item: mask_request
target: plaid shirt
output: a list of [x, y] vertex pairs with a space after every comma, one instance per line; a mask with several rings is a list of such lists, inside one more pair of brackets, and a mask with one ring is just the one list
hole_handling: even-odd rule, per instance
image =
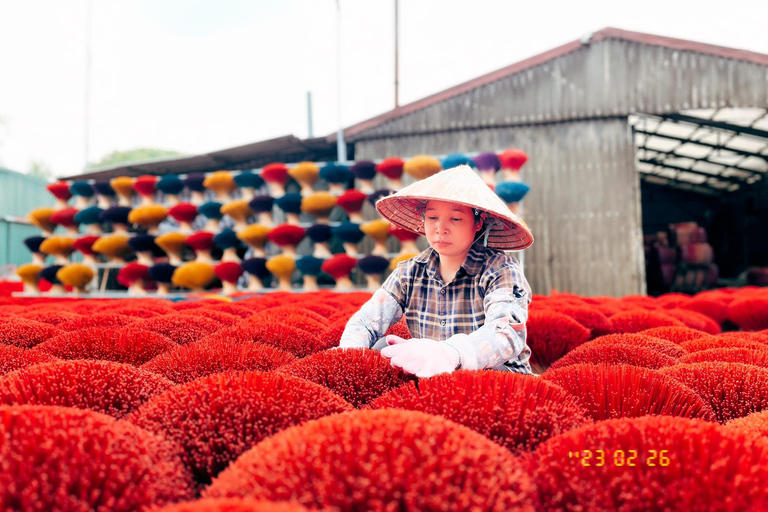
[[526, 343], [526, 324], [531, 292], [518, 261], [501, 251], [485, 247], [476, 241], [452, 282], [444, 284], [439, 271], [439, 256], [431, 247], [418, 256], [401, 263], [369, 301], [349, 320], [341, 339], [341, 347], [372, 347], [404, 313], [412, 337], [451, 342], [461, 352], [461, 369], [492, 368], [523, 373], [531, 373], [529, 362], [530, 350]]

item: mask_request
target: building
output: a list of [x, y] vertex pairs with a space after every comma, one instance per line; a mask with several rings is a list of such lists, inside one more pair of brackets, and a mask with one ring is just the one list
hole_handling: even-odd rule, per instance
[[[531, 156], [521, 176], [532, 188], [525, 200], [525, 217], [537, 241], [525, 254], [526, 274], [536, 292], [546, 293], [553, 289], [581, 294], [623, 296], [647, 291], [642, 237], [673, 222], [699, 219], [715, 233], [712, 242], [723, 275], [735, 275], [747, 265], [768, 265], [768, 242], [759, 230], [768, 220], [768, 114], [768, 55], [664, 37], [609, 28], [346, 128], [345, 139], [355, 159], [498, 150], [518, 146]], [[335, 148], [336, 133], [310, 141], [327, 154]], [[109, 169], [111, 175], [147, 172], [134, 166]], [[265, 160], [296, 161], [268, 151], [257, 156]], [[235, 169], [249, 159], [241, 150], [240, 160], [228, 162]], [[93, 172], [89, 177], [108, 176]]]
[[12, 171], [4, 168], [0, 168], [0, 265], [9, 265], [18, 266], [29, 262], [31, 258], [29, 252], [22, 242], [26, 237], [40, 235], [40, 230], [26, 221], [27, 214], [35, 208], [54, 205], [54, 199], [46, 189], [47, 182], [43, 179]]

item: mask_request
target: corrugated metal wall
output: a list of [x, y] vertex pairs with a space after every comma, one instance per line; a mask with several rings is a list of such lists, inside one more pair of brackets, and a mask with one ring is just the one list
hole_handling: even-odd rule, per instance
[[4, 217], [16, 217], [23, 218], [34, 208], [53, 205], [55, 201], [45, 188], [47, 182], [43, 179], [32, 177], [0, 168], [0, 265], [9, 264], [17, 265], [28, 263], [31, 258], [29, 253], [22, 241], [27, 237], [41, 234], [37, 227], [7, 221]]
[[0, 216], [13, 216], [24, 217], [34, 208], [54, 205], [54, 198], [46, 189], [47, 182], [43, 179], [34, 177], [0, 168]]
[[31, 256], [25, 245], [23, 244], [23, 240], [32, 236], [40, 235], [40, 230], [33, 226], [24, 225], [0, 220], [0, 265], [12, 264], [16, 266], [31, 262]]
[[499, 150], [510, 147], [524, 147], [530, 158], [520, 177], [532, 187], [524, 202], [524, 218], [534, 232], [535, 244], [525, 253], [525, 273], [535, 293], [548, 293], [553, 289], [588, 295], [606, 295], [619, 296], [645, 292], [645, 279], [641, 229], [639, 176], [634, 167], [634, 148], [627, 120], [613, 120], [546, 124], [513, 129], [458, 131], [439, 134], [363, 141], [356, 144], [356, 159], [379, 158], [396, 155], [405, 157], [423, 153], [439, 154], [460, 151]]

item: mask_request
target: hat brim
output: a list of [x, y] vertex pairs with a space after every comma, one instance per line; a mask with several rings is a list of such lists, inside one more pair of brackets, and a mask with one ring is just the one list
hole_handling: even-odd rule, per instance
[[399, 196], [395, 194], [379, 199], [376, 203], [376, 208], [379, 213], [392, 223], [402, 228], [425, 236], [422, 211], [424, 205], [427, 201], [434, 200], [454, 203], [468, 207], [472, 209], [477, 208], [494, 218], [495, 222], [489, 232], [487, 242], [488, 247], [504, 250], [522, 250], [531, 246], [533, 242], [532, 233], [521, 219], [513, 217], [512, 212], [507, 216], [475, 204], [428, 195], [417, 195]]

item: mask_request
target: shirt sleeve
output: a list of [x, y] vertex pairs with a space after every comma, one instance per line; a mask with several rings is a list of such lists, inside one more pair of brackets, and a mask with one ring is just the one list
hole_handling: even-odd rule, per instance
[[399, 302], [384, 288], [380, 288], [373, 295], [349, 320], [341, 337], [339, 347], [346, 348], [371, 348], [385, 334], [387, 330], [403, 316], [403, 310]]
[[526, 324], [528, 316], [528, 304], [530, 300], [529, 285], [517, 267], [513, 266], [491, 282], [483, 301], [485, 316], [484, 326], [469, 334], [457, 334], [445, 340], [457, 348], [461, 355], [461, 368], [473, 370], [496, 367], [511, 360], [519, 371], [530, 373], [529, 363], [530, 350], [526, 342]]

